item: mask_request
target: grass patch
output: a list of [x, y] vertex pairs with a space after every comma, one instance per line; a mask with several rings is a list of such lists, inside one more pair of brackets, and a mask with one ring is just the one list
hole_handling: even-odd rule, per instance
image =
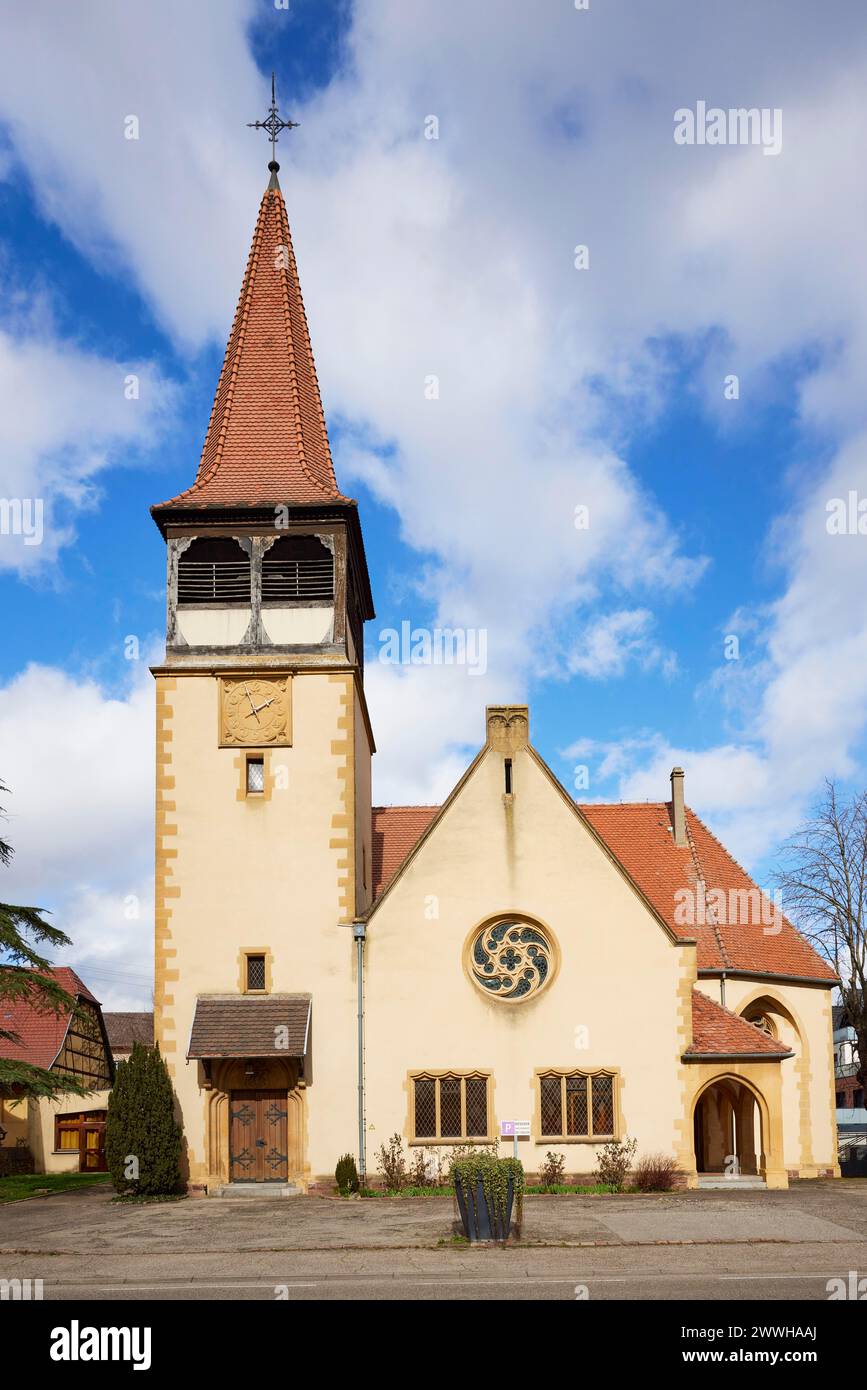
[[528, 1185], [525, 1190], [527, 1195], [620, 1195], [612, 1185], [602, 1184], [588, 1185], [558, 1184], [549, 1186], [539, 1185]]
[[63, 1173], [61, 1174], [14, 1174], [0, 1178], [0, 1203], [17, 1201], [37, 1196], [46, 1196], [101, 1185], [110, 1185], [110, 1176], [106, 1173]]
[[381, 1188], [367, 1188], [361, 1189], [360, 1195], [365, 1198], [406, 1198], [429, 1197], [452, 1197], [454, 1188], [446, 1186], [410, 1186], [397, 1190], [393, 1190]]

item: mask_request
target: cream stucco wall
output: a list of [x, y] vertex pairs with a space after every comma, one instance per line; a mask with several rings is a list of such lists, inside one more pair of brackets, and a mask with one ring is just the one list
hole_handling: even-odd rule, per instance
[[288, 645], [292, 644], [313, 645], [333, 640], [334, 607], [322, 605], [321, 606], [284, 608], [265, 606], [261, 609], [263, 625], [267, 639], [274, 644]]
[[36, 1172], [52, 1173], [75, 1172], [79, 1170], [79, 1150], [64, 1151], [55, 1149], [55, 1119], [58, 1115], [107, 1110], [110, 1091], [106, 1090], [92, 1092], [85, 1096], [70, 1095], [28, 1102], [28, 1144], [33, 1155]]
[[[690, 1040], [685, 1005], [695, 977], [695, 947], [676, 945], [529, 752], [512, 752], [514, 796], [505, 798], [503, 755], [489, 748], [406, 872], [370, 918], [366, 971], [367, 1111], [368, 1169], [375, 1172], [375, 1152], [394, 1131], [409, 1136], [409, 1074], [421, 1070], [489, 1071], [493, 1078], [493, 1122], [535, 1119], [537, 1070], [542, 1068], [617, 1069], [623, 1131], [638, 1138], [641, 1152], [675, 1153], [688, 1169], [692, 1142], [684, 1124], [688, 1075], [680, 1056]], [[557, 977], [535, 997], [512, 1005], [483, 994], [466, 976], [462, 957], [469, 933], [492, 914], [527, 914], [552, 932], [560, 948]], [[564, 1154], [567, 1173], [589, 1173], [595, 1166], [598, 1147], [585, 1141], [558, 1145], [536, 1133], [520, 1150], [526, 1169], [536, 1171], [549, 1148]]]
[[178, 634], [191, 646], [224, 647], [239, 644], [250, 624], [252, 610], [248, 607], [216, 608], [195, 608], [179, 607], [177, 616]]
[[[158, 758], [155, 1030], [181, 1103], [191, 1182], [226, 1181], [227, 1174], [209, 1149], [203, 1067], [185, 1058], [197, 995], [238, 992], [243, 948], [268, 948], [272, 991], [313, 995], [312, 1048], [304, 1097], [304, 1171], [292, 1177], [332, 1172], [338, 1155], [354, 1148], [356, 1104], [356, 988], [351, 920], [355, 911], [356, 866], [355, 801], [364, 796], [369, 808], [369, 773], [360, 776], [355, 764], [366, 756], [364, 735], [358, 735], [352, 673], [297, 672], [292, 680], [293, 746], [266, 752], [266, 795], [246, 797], [243, 791], [243, 751], [216, 746], [218, 688], [214, 674], [157, 675]], [[281, 764], [286, 777], [274, 778], [272, 769]]]

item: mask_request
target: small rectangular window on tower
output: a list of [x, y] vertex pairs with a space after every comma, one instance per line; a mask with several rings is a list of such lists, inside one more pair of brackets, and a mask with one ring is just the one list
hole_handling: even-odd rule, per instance
[[246, 959], [246, 966], [247, 982], [246, 987], [248, 991], [264, 991], [266, 986], [265, 955], [248, 955]]
[[264, 767], [264, 759], [260, 757], [246, 759], [246, 789], [248, 794], [262, 794], [265, 788]]
[[511, 795], [513, 790], [512, 775], [512, 760], [508, 758], [505, 761], [505, 792], [507, 795]]

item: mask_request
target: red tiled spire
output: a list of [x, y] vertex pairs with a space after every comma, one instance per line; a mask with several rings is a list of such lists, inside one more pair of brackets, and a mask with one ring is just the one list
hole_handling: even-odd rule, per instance
[[345, 502], [336, 481], [285, 204], [275, 172], [261, 202], [239, 301], [227, 347], [195, 484], [159, 508], [264, 506]]

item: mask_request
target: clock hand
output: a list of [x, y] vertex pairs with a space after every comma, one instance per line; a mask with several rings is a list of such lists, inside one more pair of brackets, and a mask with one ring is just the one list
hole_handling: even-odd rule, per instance
[[271, 698], [259, 705], [254, 707], [255, 711], [261, 710], [267, 707], [272, 703], [273, 703], [276, 697], [271, 697]]
[[251, 709], [257, 721], [259, 723], [257, 710], [249, 690], [247, 683], [244, 683], [244, 688], [251, 706]]

